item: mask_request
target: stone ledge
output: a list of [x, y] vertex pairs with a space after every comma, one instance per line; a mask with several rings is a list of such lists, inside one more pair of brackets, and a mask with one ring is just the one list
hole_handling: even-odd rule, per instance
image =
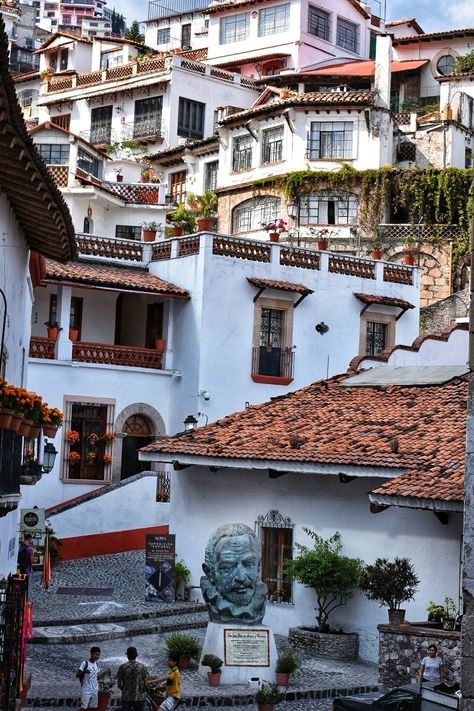
[[384, 633], [389, 633], [401, 635], [425, 637], [432, 636], [443, 639], [447, 639], [460, 640], [460, 632], [453, 630], [444, 630], [430, 625], [424, 626], [420, 623], [415, 623], [407, 624], [400, 624], [402, 625], [380, 624], [376, 627], [378, 631]]
[[300, 650], [311, 656], [317, 656], [337, 660], [353, 660], [357, 658], [359, 645], [359, 637], [357, 633], [339, 634], [331, 634], [321, 633], [314, 630], [296, 627], [289, 629], [288, 640], [291, 647], [296, 650]]

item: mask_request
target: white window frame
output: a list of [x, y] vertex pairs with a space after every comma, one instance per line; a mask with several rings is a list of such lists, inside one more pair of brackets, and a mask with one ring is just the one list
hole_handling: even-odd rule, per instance
[[330, 224], [339, 225], [353, 225], [357, 224], [358, 207], [358, 199], [355, 193], [339, 191], [322, 191], [318, 193], [310, 193], [301, 197], [300, 202], [300, 224], [305, 225], [324, 225], [328, 224], [328, 209], [327, 204], [331, 201], [335, 202], [335, 222]]
[[232, 140], [231, 167], [232, 172], [243, 172], [251, 170], [253, 161], [253, 139], [248, 133], [243, 135], [237, 136]]
[[285, 3], [285, 4], [264, 8], [259, 11], [258, 26], [258, 35], [259, 37], [277, 34], [285, 32], [289, 30], [290, 8], [291, 3]]
[[311, 160], [350, 160], [354, 158], [354, 121], [341, 120], [337, 121], [312, 121], [310, 125], [308, 144], [308, 153], [307, 157]]
[[266, 165], [283, 161], [284, 143], [284, 125], [277, 125], [262, 130], [261, 141], [261, 164]]
[[[360, 26], [354, 22], [338, 16], [337, 18], [335, 42], [337, 46], [342, 48], [355, 54], [360, 54]], [[353, 42], [348, 42], [349, 33], [352, 29], [353, 33]]]
[[247, 232], [262, 229], [260, 224], [270, 222], [279, 217], [281, 208], [281, 200], [278, 196], [267, 195], [248, 199], [235, 206], [232, 213], [232, 233], [238, 233]]
[[220, 18], [219, 31], [219, 45], [234, 43], [246, 40], [249, 36], [250, 26], [250, 12], [242, 12]]

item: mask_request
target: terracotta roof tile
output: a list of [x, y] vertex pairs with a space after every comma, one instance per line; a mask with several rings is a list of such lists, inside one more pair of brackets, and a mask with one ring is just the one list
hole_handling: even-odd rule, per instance
[[266, 467], [269, 462], [286, 463], [338, 464], [407, 470], [402, 474], [378, 487], [375, 491], [390, 496], [459, 501], [463, 498], [464, 453], [466, 429], [467, 378], [456, 378], [443, 384], [424, 386], [378, 386], [354, 388], [339, 385], [348, 375], [339, 375], [327, 381], [320, 381], [298, 391], [230, 415], [212, 424], [187, 434], [156, 442], [145, 447], [142, 451], [167, 453], [178, 459], [179, 455], [259, 461]]
[[282, 281], [266, 279], [262, 279], [257, 277], [247, 277], [247, 281], [253, 285], [260, 288], [271, 288], [283, 291], [292, 292], [303, 294], [309, 294], [314, 293], [314, 290], [304, 285]]
[[128, 267], [112, 266], [107, 264], [90, 262], [70, 262], [62, 264], [52, 260], [46, 260], [46, 273], [45, 282], [93, 285], [99, 287], [146, 293], [150, 293], [179, 298], [190, 298], [189, 292], [148, 272], [144, 269]]
[[416, 307], [413, 304], [407, 301], [400, 299], [386, 296], [378, 295], [373, 295], [362, 293], [354, 293], [354, 296], [364, 303], [369, 304], [376, 304], [394, 306], [399, 307], [405, 309], [411, 309]]

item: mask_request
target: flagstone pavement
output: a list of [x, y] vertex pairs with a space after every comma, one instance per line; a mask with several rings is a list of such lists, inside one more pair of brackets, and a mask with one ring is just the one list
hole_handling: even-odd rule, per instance
[[[204, 606], [195, 601], [167, 604], [144, 601], [144, 555], [143, 550], [66, 562], [53, 567], [53, 580], [48, 591], [41, 589], [39, 573], [35, 573], [29, 594], [33, 604], [34, 636], [27, 649], [27, 675], [31, 673], [31, 684], [26, 705], [27, 711], [40, 706], [45, 711], [55, 708], [78, 708], [80, 688], [74, 673], [80, 662], [88, 656], [90, 646], [97, 643], [101, 648], [100, 666], [110, 668], [114, 674], [119, 665], [126, 660], [125, 651], [130, 644], [137, 647], [140, 661], [147, 665], [151, 674], [156, 676], [166, 671], [165, 638], [175, 629], [187, 631], [203, 641], [208, 618]], [[364, 662], [340, 662], [318, 658], [300, 658], [300, 668], [293, 674], [286, 700], [277, 706], [278, 711], [330, 711], [331, 697], [338, 694], [356, 693], [377, 688], [377, 665]], [[218, 707], [223, 711], [240, 706], [255, 711], [257, 707], [248, 686], [211, 687], [192, 669], [182, 671], [182, 686], [183, 708], [189, 706], [209, 709]], [[85, 594], [69, 595], [56, 592], [60, 587], [113, 588], [106, 596]], [[275, 636], [277, 647], [280, 651], [287, 647], [287, 638]], [[111, 701], [111, 706], [121, 706], [117, 689]]]

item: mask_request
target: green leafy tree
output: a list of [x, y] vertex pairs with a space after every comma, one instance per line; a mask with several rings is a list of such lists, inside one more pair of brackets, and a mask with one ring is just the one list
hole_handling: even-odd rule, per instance
[[342, 543], [341, 534], [337, 532], [327, 540], [319, 536], [309, 528], [303, 528], [304, 532], [314, 540], [313, 549], [297, 542], [296, 546], [298, 553], [294, 560], [285, 560], [285, 573], [305, 586], [313, 589], [316, 594], [318, 607], [316, 616], [317, 628], [318, 632], [325, 632], [329, 630], [328, 620], [329, 616], [336, 608], [345, 604], [352, 595], [354, 590], [358, 585], [363, 563], [360, 559], [352, 558], [342, 555]]
[[468, 54], [457, 57], [454, 64], [453, 71], [454, 75], [467, 74], [474, 74], [474, 50], [471, 50]]
[[368, 599], [377, 601], [381, 606], [385, 606], [390, 609], [399, 609], [402, 602], [413, 599], [420, 580], [415, 573], [413, 565], [409, 559], [395, 557], [393, 562], [385, 558], [378, 558], [373, 565], [367, 565], [361, 573], [360, 586]]
[[140, 31], [140, 29], [138, 21], [134, 20], [131, 26], [127, 32], [125, 38], [133, 41], [143, 43], [144, 41], [144, 35]]

